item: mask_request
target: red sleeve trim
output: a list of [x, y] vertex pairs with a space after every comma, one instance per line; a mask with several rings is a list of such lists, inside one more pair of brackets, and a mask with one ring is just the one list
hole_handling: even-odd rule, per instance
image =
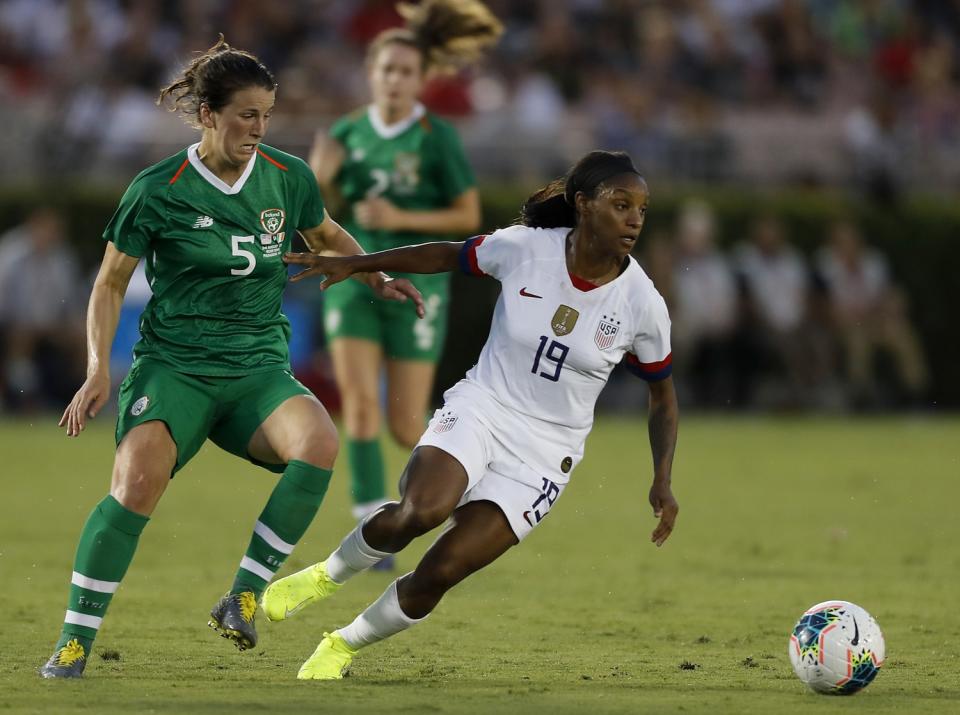
[[184, 170], [189, 163], [189, 158], [186, 158], [183, 162], [168, 183], [171, 185], [177, 181]]
[[476, 252], [477, 248], [481, 245], [487, 236], [485, 235], [478, 235], [467, 240], [461, 249], [459, 258], [460, 262], [461, 271], [467, 275], [484, 276], [488, 275], [479, 267], [477, 259]]
[[284, 171], [288, 171], [288, 168], [284, 165], [280, 163], [268, 155], [259, 148], [258, 147], [257, 153], [269, 162], [280, 169]]
[[642, 363], [633, 353], [626, 353], [625, 364], [626, 368], [639, 377], [647, 381], [658, 381], [670, 376], [672, 372], [672, 353], [668, 354], [663, 360], [647, 363]]

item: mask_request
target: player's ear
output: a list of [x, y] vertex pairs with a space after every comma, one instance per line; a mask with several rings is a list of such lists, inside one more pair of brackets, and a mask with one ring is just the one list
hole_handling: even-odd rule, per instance
[[591, 199], [582, 191], [577, 191], [574, 198], [577, 213], [581, 215], [589, 211]]
[[214, 114], [210, 107], [206, 102], [202, 102], [199, 107], [199, 119], [202, 127], [214, 129], [216, 125]]

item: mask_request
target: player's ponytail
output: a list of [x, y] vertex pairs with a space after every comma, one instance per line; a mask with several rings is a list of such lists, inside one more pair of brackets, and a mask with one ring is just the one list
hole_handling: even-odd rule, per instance
[[160, 91], [157, 104], [168, 103], [170, 110], [180, 112], [186, 121], [194, 126], [199, 126], [200, 104], [207, 104], [211, 110], [218, 111], [228, 104], [236, 91], [255, 86], [272, 91], [278, 87], [273, 75], [253, 54], [230, 47], [221, 33], [216, 44], [190, 62], [180, 75]]
[[372, 61], [384, 46], [393, 43], [403, 44], [419, 51], [424, 60], [423, 69], [444, 72], [454, 71], [477, 60], [487, 48], [494, 45], [504, 30], [502, 24], [480, 0], [423, 0], [418, 3], [400, 3], [397, 10], [405, 20], [405, 27], [388, 29], [377, 36], [371, 44], [368, 53], [368, 61]]
[[596, 150], [582, 157], [566, 176], [556, 179], [529, 197], [522, 206], [519, 221], [522, 225], [538, 228], [574, 227], [577, 223], [576, 200], [577, 193], [581, 192], [590, 198], [594, 198], [600, 185], [609, 178], [626, 173], [639, 174], [630, 157], [624, 152], [611, 152]]

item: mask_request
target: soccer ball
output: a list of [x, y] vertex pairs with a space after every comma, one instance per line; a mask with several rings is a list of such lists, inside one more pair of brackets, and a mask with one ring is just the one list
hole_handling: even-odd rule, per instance
[[876, 676], [885, 659], [885, 642], [878, 624], [863, 608], [847, 601], [827, 601], [813, 606], [804, 613], [792, 631], [788, 647], [790, 659], [796, 675], [813, 690], [819, 693], [853, 694], [866, 687]]

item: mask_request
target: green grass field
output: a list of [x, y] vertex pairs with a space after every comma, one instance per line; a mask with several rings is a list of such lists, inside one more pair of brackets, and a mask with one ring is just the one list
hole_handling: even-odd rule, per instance
[[[62, 619], [76, 537], [89, 510], [107, 490], [112, 453], [109, 417], [75, 441], [58, 434], [53, 420], [0, 424], [4, 496], [0, 509], [0, 566], [3, 588], [0, 711], [22, 713], [541, 713], [960, 713], [960, 517], [960, 418], [817, 419], [702, 418], [684, 422], [674, 474], [681, 511], [677, 532], [661, 551], [648, 542], [654, 522], [646, 501], [650, 455], [642, 422], [603, 419], [594, 430], [584, 463], [549, 518], [523, 545], [452, 592], [427, 622], [357, 656], [350, 678], [334, 683], [298, 683], [294, 673], [324, 632], [345, 623], [382, 592], [391, 577], [365, 573], [330, 601], [281, 624], [260, 623], [261, 645], [241, 655], [205, 627], [208, 609], [229, 584], [274, 478], [209, 446], [174, 481], [141, 540], [140, 550], [111, 608], [83, 681], [41, 681], [34, 672], [50, 653]], [[786, 653], [790, 628], [805, 608], [830, 597], [855, 601], [874, 614], [886, 635], [888, 660], [873, 686], [844, 700], [810, 694], [793, 675]], [[349, 527], [345, 474], [340, 474], [311, 530], [283, 570], [284, 574], [326, 556]], [[399, 556], [402, 569], [410, 569], [429, 542], [429, 536]], [[405, 455], [391, 451], [390, 464], [398, 474]], [[119, 660], [101, 659], [106, 650], [119, 653]]]

